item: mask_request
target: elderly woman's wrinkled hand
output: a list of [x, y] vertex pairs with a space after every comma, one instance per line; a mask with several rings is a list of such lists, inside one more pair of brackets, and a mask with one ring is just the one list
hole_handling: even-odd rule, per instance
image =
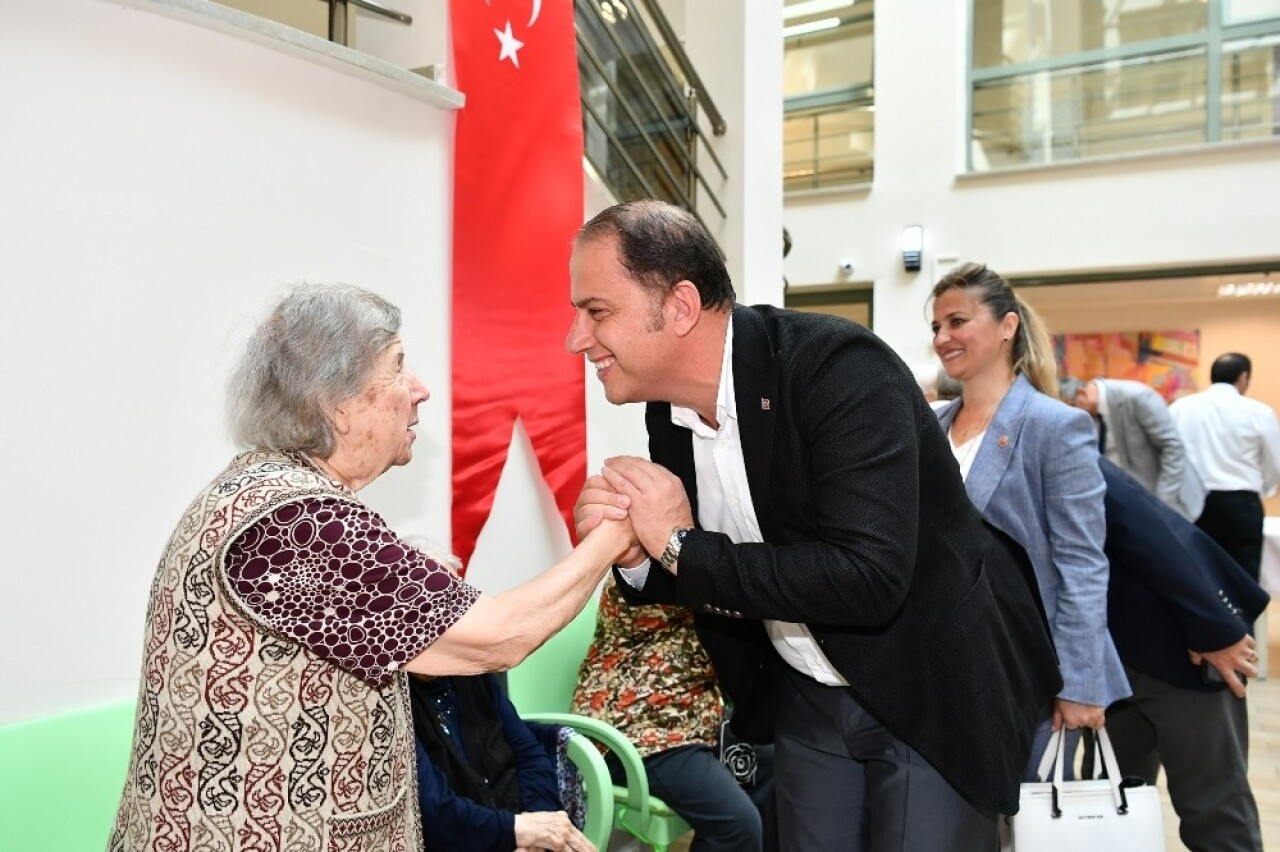
[[[631, 499], [616, 492], [601, 475], [589, 477], [584, 485], [574, 508], [574, 517], [577, 534], [581, 540], [605, 521], [626, 522], [625, 526], [630, 529], [628, 514]], [[615, 563], [627, 567], [633, 567], [641, 563], [647, 556], [632, 532], [629, 532], [630, 544], [625, 552], [621, 554]]]
[[604, 519], [598, 523], [589, 535], [603, 537], [608, 543], [608, 551], [613, 554], [610, 563], [626, 567], [632, 567], [642, 561], [645, 555], [639, 544], [629, 519], [618, 520]]
[[616, 492], [600, 474], [587, 479], [574, 506], [574, 517], [579, 537], [583, 537], [606, 518], [618, 520], [626, 518], [630, 502], [629, 498]]
[[519, 849], [543, 849], [555, 852], [596, 852], [596, 847], [575, 828], [564, 811], [554, 812], [528, 812], [515, 815], [514, 828], [515, 838]]

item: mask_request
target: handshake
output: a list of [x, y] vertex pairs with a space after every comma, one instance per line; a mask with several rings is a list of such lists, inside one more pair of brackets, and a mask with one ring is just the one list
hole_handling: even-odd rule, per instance
[[663, 553], [674, 531], [695, 526], [689, 500], [680, 479], [660, 465], [635, 456], [618, 456], [606, 460], [601, 473], [587, 479], [574, 507], [574, 517], [578, 538], [585, 539], [599, 528], [603, 532], [619, 526], [626, 541], [614, 563], [626, 568], [637, 567], [648, 555], [656, 558]]

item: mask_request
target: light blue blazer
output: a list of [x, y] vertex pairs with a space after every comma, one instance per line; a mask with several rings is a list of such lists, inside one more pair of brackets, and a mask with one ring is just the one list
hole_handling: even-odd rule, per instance
[[[965, 482], [970, 499], [989, 522], [1023, 545], [1033, 564], [1059, 658], [1064, 685], [1059, 697], [1080, 703], [1105, 706], [1132, 693], [1107, 626], [1108, 561], [1103, 550], [1105, 536], [1104, 481], [1097, 462], [1097, 435], [1091, 416], [1037, 391], [1024, 376], [1019, 375], [990, 421]], [[936, 410], [945, 433], [960, 408], [960, 399]]]

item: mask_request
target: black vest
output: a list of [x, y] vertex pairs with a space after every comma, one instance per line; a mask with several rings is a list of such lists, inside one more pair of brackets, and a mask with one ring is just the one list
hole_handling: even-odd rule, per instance
[[[497, 708], [498, 690], [495, 678], [490, 675], [448, 677], [425, 681], [411, 675], [409, 679], [415, 733], [433, 764], [444, 773], [453, 791], [486, 807], [506, 810], [518, 813], [523, 810], [514, 751], [506, 740]], [[456, 704], [458, 725], [465, 752], [459, 749], [455, 740], [445, 729], [436, 708], [436, 696], [451, 691]]]

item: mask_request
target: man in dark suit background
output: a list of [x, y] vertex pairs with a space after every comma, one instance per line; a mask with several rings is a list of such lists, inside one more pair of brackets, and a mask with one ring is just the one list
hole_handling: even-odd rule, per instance
[[583, 227], [574, 246], [571, 297], [576, 311], [566, 346], [591, 361], [611, 403], [645, 401], [651, 459], [613, 458], [585, 487], [576, 510], [580, 532], [604, 517], [630, 516], [639, 541], [619, 570], [621, 588], [642, 599], [681, 603], [694, 609], [696, 625], [734, 707], [734, 728], [749, 739], [776, 736], [775, 772], [781, 842], [793, 849], [987, 850], [996, 844], [995, 812], [1014, 812], [1033, 730], [1061, 685], [1030, 565], [1018, 545], [985, 525], [965, 494], [954, 456], [905, 364], [870, 331], [835, 317], [737, 306], [721, 253], [694, 216], [662, 202], [640, 201], [609, 208]]
[[[1248, 726], [1244, 676], [1257, 676], [1257, 654], [1249, 628], [1270, 599], [1236, 561], [1195, 525], [1152, 496], [1140, 483], [1106, 458], [1098, 458], [1106, 483], [1107, 555], [1111, 564], [1108, 598], [1108, 623], [1133, 689], [1133, 696], [1110, 707], [1106, 718], [1122, 773], [1154, 784], [1161, 765], [1165, 768], [1171, 801], [1180, 819], [1180, 839], [1193, 852], [1262, 852], [1257, 807], [1248, 784]], [[1207, 672], [1216, 673], [1216, 683], [1205, 680]]]

